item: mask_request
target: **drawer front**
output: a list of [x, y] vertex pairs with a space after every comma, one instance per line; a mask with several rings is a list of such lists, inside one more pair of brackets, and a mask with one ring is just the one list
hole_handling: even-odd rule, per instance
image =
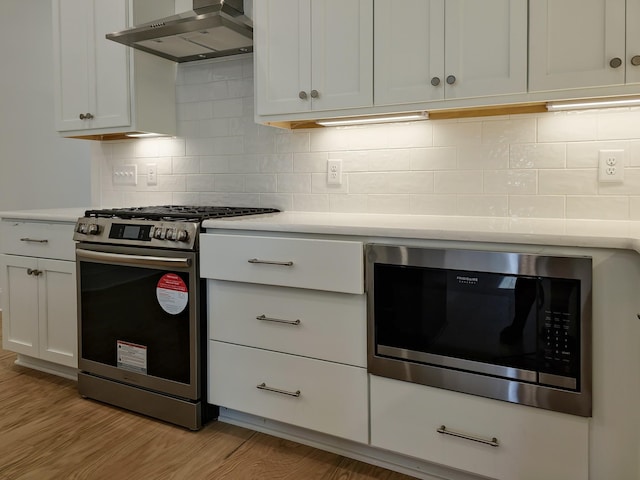
[[[368, 443], [368, 398], [366, 369], [246, 347], [227, 344], [222, 342], [209, 341], [209, 380], [208, 391], [210, 403], [363, 443]], [[256, 388], [263, 383], [266, 388], [282, 389], [282, 393]], [[299, 396], [293, 396], [283, 392], [295, 394], [299, 390]]]
[[211, 234], [201, 234], [201, 275], [206, 278], [275, 285], [359, 294], [364, 293], [363, 244], [359, 242], [254, 236]]
[[15, 255], [75, 261], [75, 243], [73, 239], [74, 224], [52, 223], [37, 223], [5, 221], [0, 221], [0, 243], [3, 253]]
[[299, 355], [362, 367], [366, 367], [366, 311], [365, 296], [340, 293], [223, 281], [208, 280], [209, 304], [209, 330], [211, 339]]
[[[371, 376], [371, 445], [502, 480], [583, 480], [588, 477], [588, 441], [589, 419], [552, 412], [389, 379]], [[499, 446], [495, 447], [483, 443], [436, 432], [443, 424], [448, 430], [488, 440], [497, 439]]]

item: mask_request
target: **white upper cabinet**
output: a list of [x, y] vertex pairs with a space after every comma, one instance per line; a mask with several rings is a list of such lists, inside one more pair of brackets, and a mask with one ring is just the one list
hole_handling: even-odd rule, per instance
[[[132, 15], [132, 3], [125, 0], [53, 0], [53, 39], [56, 129], [68, 136], [108, 134], [136, 131], [175, 134], [175, 63], [137, 51], [105, 39], [105, 34], [126, 28]], [[157, 12], [161, 15], [168, 12]]]
[[336, 0], [262, 0], [255, 3], [254, 8], [255, 71], [257, 115], [271, 115], [362, 107], [370, 106], [373, 101], [373, 0], [355, 0], [347, 2]]
[[530, 2], [530, 66], [529, 81], [530, 91], [538, 91], [621, 85], [640, 81], [640, 25], [640, 0], [565, 0], [561, 1], [537, 0]]
[[375, 0], [375, 105], [408, 103], [493, 95], [525, 93], [527, 86], [527, 0], [488, 0], [480, 2], [475, 0]]

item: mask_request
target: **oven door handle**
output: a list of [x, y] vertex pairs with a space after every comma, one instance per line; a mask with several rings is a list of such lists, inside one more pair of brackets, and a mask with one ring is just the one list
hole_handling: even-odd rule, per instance
[[191, 259], [178, 257], [174, 258], [170, 257], [162, 257], [139, 255], [134, 255], [100, 252], [83, 249], [76, 249], [76, 257], [90, 260], [107, 261], [142, 266], [177, 267], [182, 267], [187, 268], [191, 266]]

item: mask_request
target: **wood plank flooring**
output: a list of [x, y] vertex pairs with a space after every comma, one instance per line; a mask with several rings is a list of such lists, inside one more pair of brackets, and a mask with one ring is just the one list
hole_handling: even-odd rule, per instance
[[0, 480], [117, 479], [189, 480], [212, 479], [345, 480], [381, 479], [386, 480], [407, 480], [411, 477], [296, 443], [228, 424], [212, 422], [198, 432], [192, 432], [113, 407], [82, 398], [77, 394], [75, 382], [14, 365], [15, 354], [0, 349]]

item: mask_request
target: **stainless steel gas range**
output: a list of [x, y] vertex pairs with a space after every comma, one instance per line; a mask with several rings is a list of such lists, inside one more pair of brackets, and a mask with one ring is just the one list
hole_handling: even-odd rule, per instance
[[75, 227], [78, 303], [78, 349], [79, 361], [78, 388], [80, 395], [196, 430], [217, 415], [217, 408], [206, 402], [206, 300], [199, 275], [199, 234], [203, 219], [272, 213], [278, 210], [267, 208], [167, 206], [149, 207], [89, 210], [77, 222]]

